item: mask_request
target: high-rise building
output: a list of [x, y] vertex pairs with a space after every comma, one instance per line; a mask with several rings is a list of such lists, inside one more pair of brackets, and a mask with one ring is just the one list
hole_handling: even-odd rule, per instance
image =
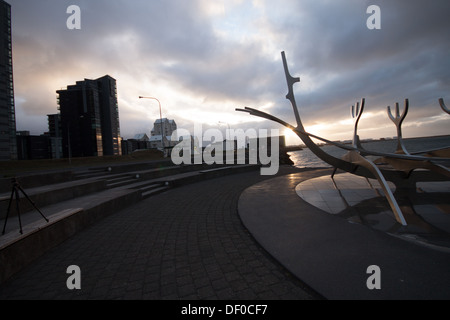
[[65, 157], [80, 157], [110, 155], [121, 155], [121, 146], [116, 84], [116, 80], [107, 75], [95, 80], [86, 79], [83, 81], [77, 81], [75, 85], [67, 86], [67, 90], [57, 90], [58, 101], [61, 118], [62, 137], [63, 153]]
[[12, 47], [11, 28], [11, 6], [3, 0], [0, 0], [0, 160], [12, 160], [17, 159], [16, 129], [15, 112], [13, 78]]
[[103, 155], [121, 155], [121, 148], [120, 129], [118, 105], [116, 80], [107, 75], [97, 80], [101, 100], [100, 101], [100, 109], [101, 123], [103, 147]]

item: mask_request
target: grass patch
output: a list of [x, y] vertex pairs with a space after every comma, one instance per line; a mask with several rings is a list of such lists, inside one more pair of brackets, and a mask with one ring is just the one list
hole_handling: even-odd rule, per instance
[[136, 151], [129, 155], [117, 156], [87, 157], [77, 157], [70, 160], [68, 158], [60, 159], [25, 160], [5, 161], [0, 161], [0, 177], [8, 178], [19, 174], [62, 169], [73, 169], [73, 168], [97, 166], [115, 164], [135, 162], [140, 161], [163, 160], [162, 152], [155, 150], [143, 150], [141, 151]]

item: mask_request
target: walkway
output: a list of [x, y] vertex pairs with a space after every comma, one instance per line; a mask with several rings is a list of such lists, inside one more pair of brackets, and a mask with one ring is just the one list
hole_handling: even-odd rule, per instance
[[[238, 299], [242, 300], [265, 299], [314, 299], [321, 298], [290, 273], [262, 249], [242, 224], [237, 211], [239, 196], [247, 188], [272, 176], [260, 176], [259, 170], [199, 182], [175, 188], [149, 198], [107, 217], [75, 235], [44, 255], [0, 286], [0, 299]], [[66, 286], [67, 275], [66, 270], [69, 265], [78, 265], [81, 270], [81, 290], [69, 290]], [[300, 170], [290, 167], [280, 167], [280, 174], [292, 173]]]

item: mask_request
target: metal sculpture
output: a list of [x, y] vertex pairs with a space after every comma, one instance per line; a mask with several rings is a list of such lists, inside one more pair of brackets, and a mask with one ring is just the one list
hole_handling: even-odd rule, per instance
[[440, 105], [443, 110], [444, 111], [449, 114], [450, 114], [450, 111], [446, 106], [442, 97], [441, 99], [440, 97], [439, 101]]
[[[408, 224], [387, 182], [391, 180], [397, 187], [414, 187], [417, 181], [444, 181], [450, 178], [450, 169], [441, 163], [450, 163], [450, 156], [446, 155], [450, 149], [430, 150], [412, 154], [408, 153], [403, 144], [401, 132], [401, 125], [407, 114], [409, 103], [405, 99], [405, 107], [402, 114], [399, 113], [398, 102], [396, 105], [395, 118], [388, 107], [389, 118], [393, 121], [397, 128], [398, 147], [396, 153], [389, 153], [370, 151], [362, 148], [357, 131], [357, 126], [364, 110], [365, 99], [361, 99], [361, 104], [357, 103], [356, 107], [352, 106], [351, 111], [354, 122], [353, 142], [351, 146], [328, 140], [305, 131], [301, 120], [293, 91], [293, 86], [296, 82], [300, 82], [300, 78], [291, 76], [288, 69], [285, 53], [281, 52], [288, 89], [286, 97], [291, 103], [297, 123], [296, 127], [272, 115], [252, 108], [236, 109], [236, 111], [241, 111], [279, 123], [295, 132], [312, 152], [322, 160], [334, 167], [333, 176], [337, 169], [368, 178], [376, 178], [381, 186], [397, 221], [404, 226]], [[342, 158], [337, 158], [327, 153], [314, 142], [311, 138], [319, 140], [348, 151]], [[449, 114], [442, 97], [439, 102], [443, 110]], [[381, 157], [373, 162], [365, 156], [376, 156]], [[415, 170], [420, 168], [428, 170]], [[442, 156], [441, 150], [446, 156]]]
[[398, 141], [396, 153], [405, 154], [409, 154], [406, 150], [406, 149], [403, 143], [401, 126], [406, 116], [408, 111], [409, 105], [408, 99], [405, 99], [405, 103], [403, 112], [400, 116], [399, 111], [399, 105], [400, 104], [396, 103], [395, 112], [395, 117], [393, 116], [391, 111], [390, 106], [387, 107], [388, 115], [392, 122], [396, 125], [397, 131], [397, 143]]
[[363, 148], [360, 142], [359, 136], [357, 133], [357, 128], [358, 124], [363, 112], [365, 103], [365, 99], [363, 98], [361, 102], [361, 108], [359, 102], [356, 103], [356, 109], [354, 105], [352, 105], [351, 109], [351, 113], [352, 117], [354, 120], [354, 130], [353, 143], [353, 147], [362, 149]]

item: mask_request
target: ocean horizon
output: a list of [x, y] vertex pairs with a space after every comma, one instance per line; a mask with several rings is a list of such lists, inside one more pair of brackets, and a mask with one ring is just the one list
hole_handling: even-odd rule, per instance
[[[450, 147], [450, 135], [443, 135], [445, 136], [422, 137], [408, 138], [404, 138], [403, 141], [406, 148], [410, 153], [418, 152], [426, 150]], [[308, 148], [302, 146], [302, 150], [287, 152], [293, 162], [295, 167], [302, 168], [311, 168], [330, 167], [332, 166], [320, 159]], [[386, 139], [384, 140], [373, 140], [365, 141], [361, 143], [364, 148], [371, 151], [394, 153], [397, 146], [397, 139]], [[333, 145], [324, 145], [320, 147], [326, 152], [340, 159], [347, 151]]]

